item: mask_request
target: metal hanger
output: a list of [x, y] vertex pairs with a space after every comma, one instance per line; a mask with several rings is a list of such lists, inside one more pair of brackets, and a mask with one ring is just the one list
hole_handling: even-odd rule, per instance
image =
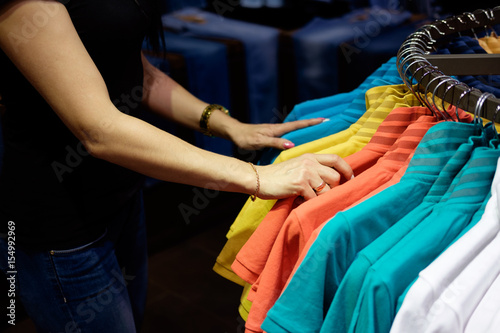
[[[428, 63], [428, 61], [424, 58], [422, 54], [418, 53], [414, 53], [416, 54], [409, 54], [403, 57], [401, 57], [399, 62], [397, 62], [397, 69], [399, 74], [403, 79], [403, 76], [407, 74], [406, 73], [409, 67], [414, 63], [413, 60], [418, 59], [421, 61], [424, 61]], [[407, 65], [406, 64], [411, 61], [410, 65], [405, 66]]]
[[427, 98], [421, 96], [420, 88], [423, 87], [422, 82], [423, 79], [428, 75], [435, 72], [439, 72], [439, 69], [436, 67], [431, 67], [431, 69], [424, 73], [418, 81], [417, 86], [417, 88], [415, 92], [415, 96], [428, 108], [437, 117], [433, 109], [429, 104], [427, 100]]
[[472, 87], [468, 87], [468, 89], [463, 92], [462, 93], [459, 97], [455, 106], [456, 106], [456, 114], [458, 118], [458, 107], [459, 109], [463, 98], [467, 95], [468, 95], [468, 99], [467, 102], [466, 107], [460, 108], [463, 110], [468, 110], [468, 106], [470, 103], [470, 95], [473, 91], [477, 91], [477, 89]]
[[[437, 67], [431, 65], [429, 62], [425, 61], [423, 65], [416, 69], [413, 73], [413, 75], [408, 76], [408, 82], [406, 82], [407, 85], [417, 99], [420, 101], [421, 105], [424, 105], [428, 107], [428, 106], [423, 99], [420, 94], [417, 90], [419, 85], [420, 86], [421, 86], [420, 81], [425, 75], [424, 73], [421, 78], [421, 79], [414, 84], [413, 85], [413, 80], [415, 76], [419, 71], [429, 67], [433, 69], [437, 70]], [[433, 110], [431, 108], [430, 110], [434, 116], [436, 116]]]
[[[492, 10], [490, 9], [486, 10], [484, 9], [479, 10], [483, 13], [490, 22], [494, 20], [494, 14]], [[488, 37], [488, 31], [489, 29], [491, 30], [491, 34], [489, 34], [491, 36], [497, 36], [496, 32], [491, 24], [489, 24], [485, 23], [484, 28]]]
[[[417, 37], [418, 36], [410, 36], [401, 46], [402, 50], [403, 48], [412, 47], [420, 47], [421, 50], [425, 53], [426, 53], [430, 52], [433, 48], [432, 49], [432, 44], [430, 44], [422, 39]], [[407, 47], [406, 43], [407, 44], [409, 45]]]
[[426, 27], [433, 28], [437, 31], [439, 35], [443, 36], [447, 35], [439, 29], [436, 25], [432, 24], [427, 24]]
[[[460, 81], [456, 80], [456, 82], [451, 83], [445, 90], [442, 97], [441, 102], [441, 104], [444, 111], [446, 109], [444, 104], [447, 93], [456, 86], [463, 86], [467, 89], [469, 89], [469, 86], [466, 84]], [[457, 122], [461, 122], [460, 115], [459, 117], [458, 110], [458, 106], [456, 106], [450, 103], [450, 105], [455, 107], [455, 111]]]
[[[443, 108], [442, 107], [443, 110], [441, 111], [435, 100], [437, 90], [440, 88], [438, 87], [444, 83], [447, 84], [448, 82], [453, 81], [452, 83], [457, 83], [461, 82], [454, 78], [447, 76], [449, 77], [446, 77], [437, 84], [433, 91], [432, 96], [432, 100], [433, 104], [436, 108], [443, 116], [444, 120], [453, 120], [453, 119], [448, 113], [445, 107], [444, 106], [444, 99], [441, 100]], [[444, 93], [443, 95], [443, 99], [445, 97]]]
[[[429, 88], [435, 80], [439, 80], [443, 78], [449, 78], [449, 76], [442, 74], [431, 79], [426, 85], [424, 91], [424, 97], [432, 109], [433, 108], [436, 106], [433, 98], [433, 103], [430, 102], [428, 98], [428, 90]], [[437, 107], [436, 108], [437, 113], [441, 116], [441, 119], [446, 120], [446, 118], [439, 108]], [[441, 83], [446, 81], [443, 80]], [[435, 92], [434, 90], [433, 94], [433, 96]]]
[[[426, 53], [421, 49], [415, 46], [410, 46], [401, 51], [400, 52], [398, 55], [401, 61], [403, 61], [408, 57], [410, 57], [416, 55], [422, 55]], [[413, 51], [415, 51], [415, 53], [410, 53]]]
[[494, 116], [492, 120], [494, 123], [498, 123], [496, 121], [498, 113], [500, 110], [500, 105], [498, 105], [494, 113]]
[[[469, 12], [465, 12], [464, 15], [465, 15], [473, 22], [479, 25], [480, 23], [477, 19], [474, 14]], [[474, 29], [475, 28], [470, 28], [470, 29], [473, 34], [475, 39], [478, 40], [480, 40], [479, 39]]]
[[482, 125], [482, 123], [481, 114], [484, 103], [487, 99], [489, 97], [494, 97], [493, 93], [485, 92], [481, 94], [481, 95], [476, 103], [474, 113], [474, 122], [477, 124]]
[[[415, 55], [411, 57], [408, 57], [401, 62], [401, 67], [399, 72], [400, 76], [408, 77], [407, 73], [410, 68], [415, 64], [419, 62], [424, 62], [430, 65], [430, 64], [423, 56], [417, 55]], [[411, 61], [405, 68], [406, 63], [410, 61], [411, 59]]]

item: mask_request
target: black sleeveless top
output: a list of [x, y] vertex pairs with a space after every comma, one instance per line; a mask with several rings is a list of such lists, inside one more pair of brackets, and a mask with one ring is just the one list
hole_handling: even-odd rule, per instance
[[[114, 216], [141, 187], [143, 176], [111, 163], [90, 156], [83, 146], [67, 128], [43, 99], [0, 50], [0, 95], [6, 108], [2, 123], [5, 148], [0, 175], [0, 212], [1, 232], [5, 233], [7, 221], [14, 221], [16, 226], [16, 241], [18, 245], [39, 249], [64, 249], [84, 244], [98, 237], [105, 229], [107, 221]], [[137, 117], [141, 111], [140, 103], [142, 95], [143, 74], [140, 51], [148, 26], [152, 8], [143, 0], [90, 0], [68, 1], [59, 1], [64, 3], [79, 35], [105, 81], [112, 101], [121, 111]], [[51, 12], [41, 10], [33, 24], [43, 22], [41, 15], [50, 19]], [[8, 1], [0, 1], [0, 5]]]

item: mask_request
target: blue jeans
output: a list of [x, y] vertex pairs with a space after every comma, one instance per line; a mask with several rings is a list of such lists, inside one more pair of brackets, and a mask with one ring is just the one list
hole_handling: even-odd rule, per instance
[[[16, 247], [16, 256], [17, 282], [16, 293], [39, 332], [64, 333], [83, 332], [111, 332], [130, 333], [140, 331], [145, 306], [147, 283], [147, 249], [142, 194], [140, 192], [129, 206], [118, 215], [106, 232], [93, 242], [73, 249], [54, 251], [30, 251]], [[7, 245], [5, 239], [0, 238], [0, 269], [7, 272]]]

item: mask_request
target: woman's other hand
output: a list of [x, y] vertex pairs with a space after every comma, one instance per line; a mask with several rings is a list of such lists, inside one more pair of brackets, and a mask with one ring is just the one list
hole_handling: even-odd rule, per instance
[[281, 138], [286, 133], [307, 127], [316, 125], [323, 122], [325, 118], [313, 118], [315, 119], [300, 120], [276, 124], [251, 124], [241, 123], [230, 131], [230, 136], [233, 142], [240, 148], [248, 150], [258, 150], [267, 147], [275, 148], [282, 150], [294, 147], [294, 143], [288, 140]]

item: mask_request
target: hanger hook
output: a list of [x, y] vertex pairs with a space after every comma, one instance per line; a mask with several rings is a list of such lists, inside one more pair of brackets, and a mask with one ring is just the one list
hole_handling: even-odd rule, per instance
[[[422, 70], [422, 69], [430, 67], [437, 70], [437, 67], [432, 65], [432, 64], [427, 61], [425, 61], [425, 63], [421, 66], [416, 69], [412, 74], [410, 73], [409, 77], [409, 81], [412, 86], [413, 86], [413, 80], [415, 77], [418, 71]], [[416, 83], [417, 84], [419, 84], [418, 80]]]
[[[441, 105], [443, 106], [443, 110], [441, 111], [438, 106], [435, 100], [437, 89], [438, 91], [439, 86], [446, 82], [446, 85], [449, 81], [458, 82], [460, 81], [448, 76], [443, 78], [443, 80], [437, 84], [433, 91], [432, 96], [432, 101], [434, 106], [435, 106], [439, 113], [443, 115], [444, 120], [448, 120], [452, 119], [447, 112], [444, 106], [444, 101], [445, 95], [443, 94], [441, 98]], [[447, 91], [446, 89], [445, 92]]]
[[[455, 16], [452, 18], [456, 20], [463, 25], [465, 24], [465, 23], [460, 16]], [[458, 30], [458, 35], [461, 36], [462, 36], [461, 32], [459, 31]]]
[[429, 88], [434, 81], [437, 80], [444, 78], [445, 78], [449, 77], [443, 73], [440, 73], [443, 75], [439, 75], [431, 79], [426, 85], [424, 91], [424, 97], [431, 107], [435, 108], [436, 110], [440, 115], [442, 120], [446, 119], [446, 118], [436, 106], [435, 103], [430, 103], [429, 99], [428, 98], [428, 92]]
[[[423, 55], [417, 54], [413, 54], [415, 55], [408, 56], [403, 59], [400, 63], [398, 67], [399, 73], [405, 76], [408, 70], [415, 62], [422, 61], [428, 62]], [[411, 63], [407, 65], [406, 65], [409, 61]]]
[[464, 12], [463, 15], [464, 15], [468, 18], [473, 22], [477, 24], [481, 24], [480, 23], [477, 19], [473, 13], [469, 12]]
[[476, 88], [472, 87], [468, 87], [468, 89], [463, 92], [462, 93], [459, 97], [455, 106], [456, 106], [457, 109], [456, 110], [458, 116], [458, 107], [459, 109], [463, 98], [464, 97], [467, 95], [468, 95], [467, 104], [465, 105], [466, 106], [460, 109], [464, 110], [468, 110], [468, 108], [470, 101], [470, 95], [472, 92], [473, 91], [480, 91]]
[[[402, 50], [400, 48], [400, 51], [398, 55], [399, 59], [410, 57], [413, 55], [418, 54], [425, 54], [423, 50], [415, 46], [410, 46]], [[415, 53], [410, 53], [413, 51], [415, 51]], [[410, 54], [407, 54], [408, 53]]]
[[418, 36], [410, 35], [402, 44], [401, 46], [403, 47], [407, 45], [405, 44], [409, 44], [410, 48], [412, 46], [417, 46], [417, 45], [421, 47], [422, 51], [425, 50], [429, 50], [425, 52], [429, 52], [432, 48], [429, 43], [426, 43], [423, 39], [416, 37]]
[[481, 118], [482, 114], [481, 114], [484, 103], [487, 99], [489, 96], [494, 97], [493, 93], [485, 92], [483, 93], [482, 93], [478, 100], [477, 100], [474, 112], [474, 118], [477, 123], [481, 123]]
[[[400, 75], [401, 77], [403, 74], [403, 70], [406, 63], [411, 60], [417, 58], [415, 57], [423, 58], [423, 56], [421, 53], [417, 53], [415, 54], [411, 54], [401, 57], [398, 58], [397, 64], [397, 68], [398, 72]], [[403, 52], [399, 55], [401, 56], [404, 52]]]
[[494, 15], [492, 9], [486, 9], [488, 10], [482, 9], [479, 10], [484, 13], [486, 17], [489, 21], [493, 21], [494, 19]]
[[[419, 69], [425, 66], [431, 66], [430, 62], [426, 61], [428, 60], [421, 56], [415, 56], [410, 60], [414, 60], [410, 63], [409, 63], [401, 74], [401, 76], [405, 78], [409, 78], [413, 76], [409, 75], [411, 76], [408, 76], [408, 70], [410, 70], [413, 65], [417, 63], [422, 62], [424, 63], [424, 65], [419, 67], [414, 73], [416, 73], [418, 70]], [[408, 83], [412, 84], [411, 79], [409, 80], [410, 82]], [[402, 69], [404, 66], [404, 64], [402, 64]]]
[[[484, 10], [486, 16], [489, 20], [490, 22], [494, 21], [495, 17], [494, 13], [492, 9], [487, 9], [489, 10]], [[496, 31], [495, 30], [493, 25], [489, 24], [489, 28], [491, 29], [492, 35], [493, 37], [497, 37], [498, 36]], [[487, 26], [486, 24], [485, 27]]]
[[437, 41], [436, 40], [432, 38], [432, 35], [429, 30], [426, 26], [422, 26], [416, 31], [411, 35], [414, 35], [416, 37], [418, 36], [419, 38], [426, 37], [427, 41], [426, 44], [428, 45], [427, 49], [434, 49], [435, 51], [434, 43], [435, 45]]
[[[467, 18], [473, 22], [479, 25], [480, 25], [480, 22], [479, 22], [474, 14], [470, 12], [465, 12], [464, 15], [466, 15]], [[468, 30], [471, 30], [473, 34], [475, 39], [479, 39], [473, 27]]]
[[[460, 85], [465, 86], [463, 87], [470, 88], [466, 84], [460, 81], [456, 80], [454, 81], [456, 82], [451, 83], [446, 89], [443, 94], [443, 98], [441, 102], [443, 102], [441, 104], [444, 111], [446, 109], [444, 105], [446, 94], [447, 96], [448, 91], [455, 87], [455, 86]], [[457, 122], [461, 122], [460, 117], [458, 113], [458, 106], [455, 106], [455, 110], [457, 121]], [[450, 103], [450, 106], [453, 106], [453, 103]]]
[[497, 105], [494, 115], [493, 122], [496, 123], [497, 116], [499, 111], [500, 111], [500, 104], [498, 105]]
[[436, 116], [436, 115], [433, 109], [429, 104], [427, 98], [424, 98], [420, 95], [422, 95], [420, 91], [422, 86], [422, 81], [425, 76], [429, 75], [434, 72], [439, 71], [437, 67], [433, 66], [431, 66], [431, 69], [423, 74], [419, 80], [418, 79], [417, 88], [415, 94], [420, 101]]
[[446, 25], [446, 27], [450, 30], [455, 30], [455, 28], [450, 25], [449, 22], [446, 21], [446, 19], [441, 19], [435, 22], [440, 22]]
[[419, 54], [424, 54], [423, 50], [415, 46], [409, 46], [409, 47], [402, 49], [402, 47], [398, 53], [399, 60], [400, 59], [410, 57], [413, 55], [414, 55], [414, 53], [410, 53], [415, 50], [415, 54]]
[[[433, 70], [437, 70], [437, 67], [431, 65], [429, 62], [425, 61], [424, 64], [417, 68], [414, 72], [414, 73], [409, 76], [407, 85], [414, 95], [420, 102], [423, 105], [427, 106], [434, 116], [436, 116], [434, 112], [429, 106], [422, 98], [421, 94], [416, 90], [414, 84], [413, 85], [413, 80], [416, 74], [422, 69], [431, 67]], [[420, 82], [416, 82], [416, 86], [418, 90], [418, 85], [420, 85]], [[427, 75], [424, 72], [423, 76]]]
[[429, 42], [433, 44], [434, 42], [435, 44], [436, 40], [432, 38], [432, 36], [430, 32], [427, 28], [427, 26], [423, 25], [425, 26], [420, 27], [414, 34], [421, 34], [425, 36], [429, 39]]
[[429, 32], [421, 28], [419, 28], [419, 29], [410, 34], [409, 37], [417, 38], [421, 39], [424, 37], [426, 38], [428, 43], [431, 43], [436, 41], [430, 36]]
[[438, 33], [439, 35], [443, 36], [446, 34], [440, 30], [436, 25], [432, 24], [427, 24], [426, 27], [430, 28], [434, 28]]

